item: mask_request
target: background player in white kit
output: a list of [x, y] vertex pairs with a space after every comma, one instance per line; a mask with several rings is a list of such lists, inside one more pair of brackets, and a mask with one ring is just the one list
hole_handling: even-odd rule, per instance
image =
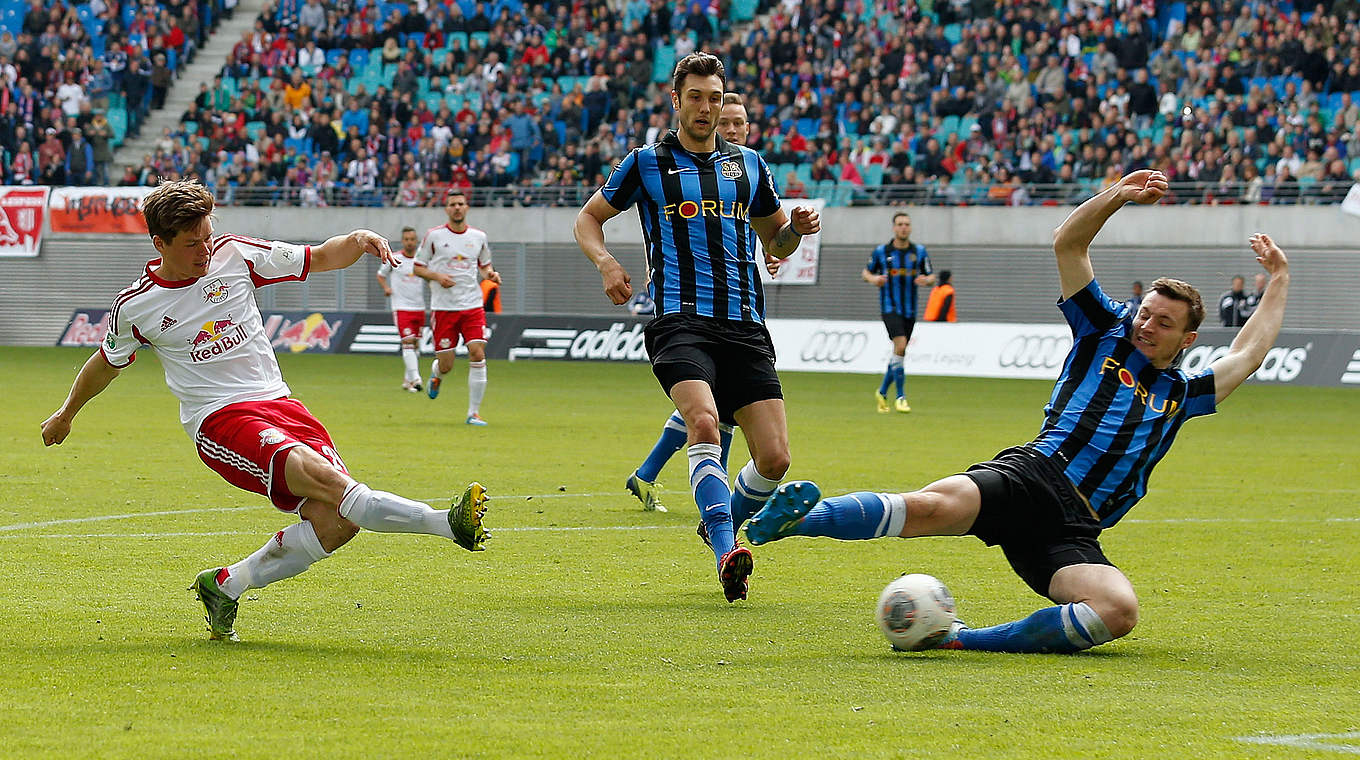
[[487, 535], [481, 522], [486, 496], [482, 485], [472, 482], [450, 510], [433, 510], [427, 505], [373, 489], [352, 479], [326, 430], [290, 392], [264, 329], [253, 291], [273, 283], [304, 280], [312, 273], [348, 267], [368, 252], [391, 264], [395, 258], [384, 238], [369, 230], [356, 230], [313, 247], [212, 233], [213, 194], [194, 181], [167, 182], [146, 196], [142, 209], [153, 244], [161, 257], [147, 263], [143, 276], [114, 299], [105, 343], [81, 368], [65, 403], [41, 425], [44, 445], [62, 444], [78, 411], [135, 360], [136, 349], [148, 344], [163, 364], [167, 385], [180, 402], [180, 419], [205, 464], [235, 486], [266, 496], [278, 508], [302, 518], [270, 537], [263, 547], [236, 564], [202, 570], [191, 587], [205, 606], [211, 639], [235, 640], [236, 600], [246, 591], [297, 575], [353, 538], [361, 527], [380, 532], [426, 533], [452, 539], [468, 550], [479, 551]]
[[401, 340], [401, 352], [405, 370], [402, 388], [413, 393], [422, 391], [418, 365], [419, 344], [426, 319], [426, 280], [414, 272], [415, 257], [420, 241], [414, 228], [408, 226], [402, 229], [402, 250], [395, 266], [386, 262], [380, 265], [376, 275], [393, 311], [394, 322]]
[[466, 217], [469, 206], [466, 194], [452, 190], [446, 197], [445, 207], [449, 222], [427, 232], [416, 257], [415, 274], [436, 283], [431, 288], [431, 307], [436, 355], [427, 389], [430, 399], [437, 398], [444, 375], [452, 370], [459, 336], [467, 347], [469, 363], [467, 424], [482, 426], [487, 424], [480, 416], [479, 411], [487, 383], [485, 352], [486, 342], [486, 325], [483, 297], [479, 282], [482, 276], [500, 285], [502, 277], [492, 268], [490, 251], [485, 231], [467, 226]]

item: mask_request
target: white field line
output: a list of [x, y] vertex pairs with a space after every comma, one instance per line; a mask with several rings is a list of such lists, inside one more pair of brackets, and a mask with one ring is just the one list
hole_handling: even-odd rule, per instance
[[1349, 754], [1360, 754], [1360, 743], [1340, 743], [1344, 740], [1360, 740], [1360, 730], [1355, 732], [1284, 735], [1250, 736], [1236, 737], [1238, 742], [1282, 746], [1294, 748], [1319, 750]]
[[[0, 538], [16, 537], [16, 533], [53, 526], [176, 515], [257, 510], [266, 507], [262, 504], [255, 506], [231, 506], [102, 515], [0, 525]], [[1258, 523], [1360, 523], [1360, 517], [1302, 518], [1226, 518], [1175, 518], [1149, 519], [1131, 518], [1120, 521], [1127, 524], [1210, 524], [1233, 523], [1247, 524]], [[41, 537], [54, 538], [133, 537], [207, 536], [246, 534], [239, 531], [211, 531], [207, 532], [152, 532], [85, 534], [41, 534]], [[565, 532], [589, 530], [653, 530], [688, 526], [551, 526], [529, 527], [494, 527], [494, 531], [552, 532]], [[620, 497], [623, 493], [577, 493], [556, 492], [545, 494], [516, 494], [493, 496], [493, 501], [574, 498]], [[443, 496], [422, 500], [437, 505], [456, 497]]]

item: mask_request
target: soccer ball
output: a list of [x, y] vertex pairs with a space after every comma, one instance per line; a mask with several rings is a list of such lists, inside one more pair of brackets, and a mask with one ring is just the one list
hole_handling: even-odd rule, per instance
[[876, 618], [881, 631], [897, 650], [917, 651], [935, 647], [947, 636], [955, 620], [956, 603], [943, 583], [933, 576], [922, 574], [905, 574], [890, 583], [880, 595], [876, 611]]

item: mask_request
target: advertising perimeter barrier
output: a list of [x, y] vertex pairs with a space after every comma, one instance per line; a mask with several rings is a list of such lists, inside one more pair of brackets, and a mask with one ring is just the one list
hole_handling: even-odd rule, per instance
[[[917, 323], [906, 354], [905, 369], [908, 375], [924, 375], [1056, 380], [1072, 342], [1068, 326], [1055, 323]], [[488, 314], [488, 358], [495, 360], [607, 361], [646, 362], [643, 329], [650, 317]], [[884, 325], [876, 321], [771, 319], [767, 324], [776, 348], [778, 370], [882, 374], [892, 349]], [[390, 313], [367, 311], [267, 311], [263, 313], [265, 332], [278, 353], [398, 353], [400, 344]], [[1360, 332], [1344, 331], [1284, 330], [1251, 381], [1272, 384], [1347, 387], [1360, 387]], [[108, 309], [76, 309], [55, 345], [98, 348], [108, 328]], [[1186, 371], [1199, 372], [1227, 351], [1237, 330], [1205, 327], [1179, 361]], [[425, 354], [433, 352], [427, 328], [421, 347]]]

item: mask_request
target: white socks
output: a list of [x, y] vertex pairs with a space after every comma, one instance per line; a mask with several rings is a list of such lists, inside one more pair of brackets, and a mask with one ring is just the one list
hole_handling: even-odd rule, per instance
[[469, 362], [468, 383], [469, 402], [468, 411], [469, 416], [478, 414], [481, 402], [484, 396], [487, 383], [487, 375], [486, 360]]
[[443, 379], [445, 373], [441, 372], [438, 358], [437, 357], [433, 360], [432, 369], [432, 377], [439, 378]]
[[418, 382], [420, 379], [418, 368], [418, 355], [415, 348], [402, 345], [401, 353], [405, 369], [404, 380], [408, 382]]
[[736, 478], [734, 491], [746, 498], [764, 502], [779, 485], [779, 481], [766, 478], [760, 474], [755, 465], [754, 460], [750, 460], [739, 472]]
[[227, 568], [227, 578], [218, 584], [224, 592], [233, 599], [239, 598], [247, 589], [264, 587], [274, 582], [300, 574], [312, 564], [331, 555], [322, 548], [310, 522], [304, 520], [279, 531], [262, 547], [251, 555]]
[[448, 510], [435, 510], [423, 503], [407, 499], [391, 493], [374, 490], [361, 483], [353, 483], [345, 493], [339, 505], [339, 514], [364, 529], [380, 532], [428, 534], [453, 539], [453, 533], [448, 521]]
[[907, 516], [907, 508], [905, 496], [900, 493], [879, 493], [878, 495], [885, 508], [883, 518], [878, 526], [875, 534], [877, 537], [888, 536], [896, 537], [901, 535]]

